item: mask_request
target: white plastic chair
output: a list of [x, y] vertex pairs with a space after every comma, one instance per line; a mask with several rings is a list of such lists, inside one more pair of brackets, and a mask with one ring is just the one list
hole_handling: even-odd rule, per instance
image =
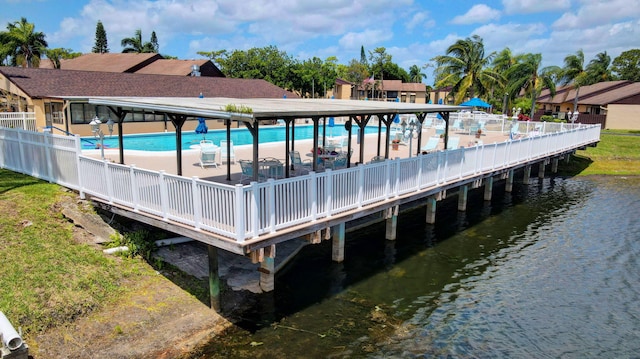
[[218, 147], [214, 145], [212, 141], [208, 140], [202, 140], [200, 143], [200, 164], [201, 168], [205, 168], [207, 166], [212, 166], [217, 168], [216, 155], [218, 151]]
[[233, 141], [229, 141], [230, 149], [228, 152], [227, 140], [221, 140], [220, 145], [221, 161], [224, 162], [231, 163], [235, 163], [235, 155], [234, 150]]

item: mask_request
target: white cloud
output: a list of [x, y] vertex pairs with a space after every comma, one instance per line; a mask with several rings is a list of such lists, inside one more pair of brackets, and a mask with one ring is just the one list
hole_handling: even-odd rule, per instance
[[584, 28], [588, 28], [599, 25], [606, 24], [626, 19], [635, 19], [640, 18], [640, 1], [616, 0], [583, 0], [580, 7], [574, 12], [565, 13], [562, 17], [553, 23], [554, 29]]
[[435, 26], [435, 21], [430, 17], [429, 12], [418, 12], [413, 14], [410, 20], [406, 22], [405, 26], [408, 31], [411, 32], [416, 28], [429, 28]]
[[392, 38], [392, 34], [390, 32], [384, 31], [377, 29], [373, 30], [369, 29], [358, 33], [354, 32], [350, 32], [341, 37], [338, 42], [341, 48], [348, 49], [352, 49], [356, 48], [360, 49], [361, 46], [370, 47], [374, 45], [389, 39]]
[[568, 10], [571, 6], [571, 0], [502, 0], [505, 13], [510, 14], [527, 14], [545, 12], [550, 12]]
[[456, 24], [465, 24], [482, 23], [486, 23], [500, 18], [500, 11], [493, 9], [488, 6], [484, 4], [475, 5], [464, 14], [459, 16], [454, 17], [451, 23]]

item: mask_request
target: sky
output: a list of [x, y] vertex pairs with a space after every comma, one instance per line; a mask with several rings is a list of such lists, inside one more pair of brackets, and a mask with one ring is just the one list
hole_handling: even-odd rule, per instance
[[[101, 20], [106, 31], [110, 52], [121, 52], [120, 39], [134, 36], [136, 29], [141, 29], [143, 41], [149, 41], [151, 32], [155, 31], [159, 41], [160, 53], [184, 59], [202, 58], [197, 51], [240, 50], [273, 45], [300, 61], [316, 57], [323, 60], [334, 55], [340, 64], [348, 64], [351, 59], [360, 59], [361, 45], [367, 53], [383, 46], [394, 62], [408, 71], [411, 65], [425, 66], [435, 56], [446, 54], [446, 49], [458, 40], [477, 35], [483, 39], [486, 54], [508, 47], [514, 54], [529, 53], [542, 53], [542, 66], [563, 66], [563, 59], [581, 49], [585, 55], [585, 65], [599, 53], [606, 51], [612, 60], [622, 52], [640, 47], [640, 0], [495, 0], [477, 1], [453, 0], [164, 0], [0, 0], [0, 29], [5, 30], [7, 24], [24, 17], [45, 35], [50, 48], [65, 48], [84, 53], [90, 52], [95, 42], [96, 23]], [[426, 67], [424, 84], [433, 84], [432, 69]]]

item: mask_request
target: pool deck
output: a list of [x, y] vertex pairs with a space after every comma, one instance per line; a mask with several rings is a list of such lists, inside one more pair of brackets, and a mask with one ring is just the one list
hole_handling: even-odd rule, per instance
[[[217, 158], [218, 164], [217, 168], [210, 166], [204, 168], [200, 167], [199, 159], [200, 151], [196, 149], [182, 150], [182, 177], [196, 177], [215, 182], [230, 184], [238, 184], [241, 176], [241, 170], [238, 160], [252, 160], [252, 145], [234, 145], [235, 163], [231, 163], [231, 181], [226, 181], [227, 163], [221, 164]], [[125, 150], [124, 156], [125, 164], [157, 171], [163, 170], [167, 173], [177, 174], [176, 151], [141, 151]], [[284, 162], [285, 156], [285, 149], [284, 142], [259, 144], [259, 158], [271, 157], [279, 159]], [[377, 134], [366, 134], [365, 141], [364, 162], [370, 161], [372, 157], [377, 156]], [[485, 131], [480, 139], [485, 145], [504, 141], [509, 138], [507, 133]], [[310, 152], [313, 146], [313, 139], [295, 141], [295, 149], [300, 152], [304, 159], [309, 159], [305, 155]], [[476, 136], [450, 131], [449, 137], [460, 136], [459, 146], [469, 147], [475, 144]], [[409, 158], [409, 143], [400, 145], [398, 150], [390, 150], [388, 158]], [[360, 147], [357, 143], [356, 136], [352, 135], [352, 142], [353, 153], [351, 162], [353, 167], [359, 159]], [[119, 162], [119, 152], [115, 149], [105, 149], [105, 158], [114, 162]], [[435, 135], [435, 128], [423, 129], [421, 146], [425, 145], [429, 137]], [[100, 158], [100, 150], [84, 150], [83, 154], [96, 158]], [[412, 152], [415, 156], [417, 139], [413, 139]], [[444, 143], [441, 139], [437, 149], [443, 149]], [[384, 145], [380, 152], [384, 156]], [[383, 132], [382, 141], [386, 138]], [[346, 142], [343, 151], [347, 149]]]

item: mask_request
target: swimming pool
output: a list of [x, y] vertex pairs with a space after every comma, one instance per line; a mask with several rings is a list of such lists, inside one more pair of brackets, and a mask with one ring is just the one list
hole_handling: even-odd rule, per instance
[[[175, 134], [171, 132], [169, 133], [160, 133], [127, 135], [123, 136], [123, 143], [124, 149], [132, 150], [155, 151], [172, 151], [176, 149], [175, 138]], [[285, 126], [272, 126], [259, 128], [259, 143], [281, 142], [285, 141]], [[231, 130], [231, 139], [234, 145], [243, 145], [252, 144], [253, 140], [249, 130], [245, 128]], [[191, 145], [198, 144], [204, 135], [193, 132], [183, 132], [182, 137], [182, 150], [189, 149]], [[297, 125], [295, 128], [295, 140], [313, 139], [313, 125]], [[211, 130], [204, 136], [208, 140], [212, 140], [215, 144], [219, 145], [221, 140], [226, 140], [226, 130], [223, 129], [219, 130]], [[326, 127], [326, 133], [327, 137], [347, 136], [348, 133], [343, 126]], [[104, 141], [105, 148], [118, 148], [118, 136], [105, 136]], [[82, 137], [82, 145], [84, 149], [95, 149], [97, 140], [93, 137]], [[377, 133], [377, 126], [365, 128], [365, 133]], [[319, 129], [319, 136], [322, 137], [322, 126]], [[353, 129], [352, 135], [356, 135], [356, 129]], [[383, 125], [382, 131], [386, 131]]]

